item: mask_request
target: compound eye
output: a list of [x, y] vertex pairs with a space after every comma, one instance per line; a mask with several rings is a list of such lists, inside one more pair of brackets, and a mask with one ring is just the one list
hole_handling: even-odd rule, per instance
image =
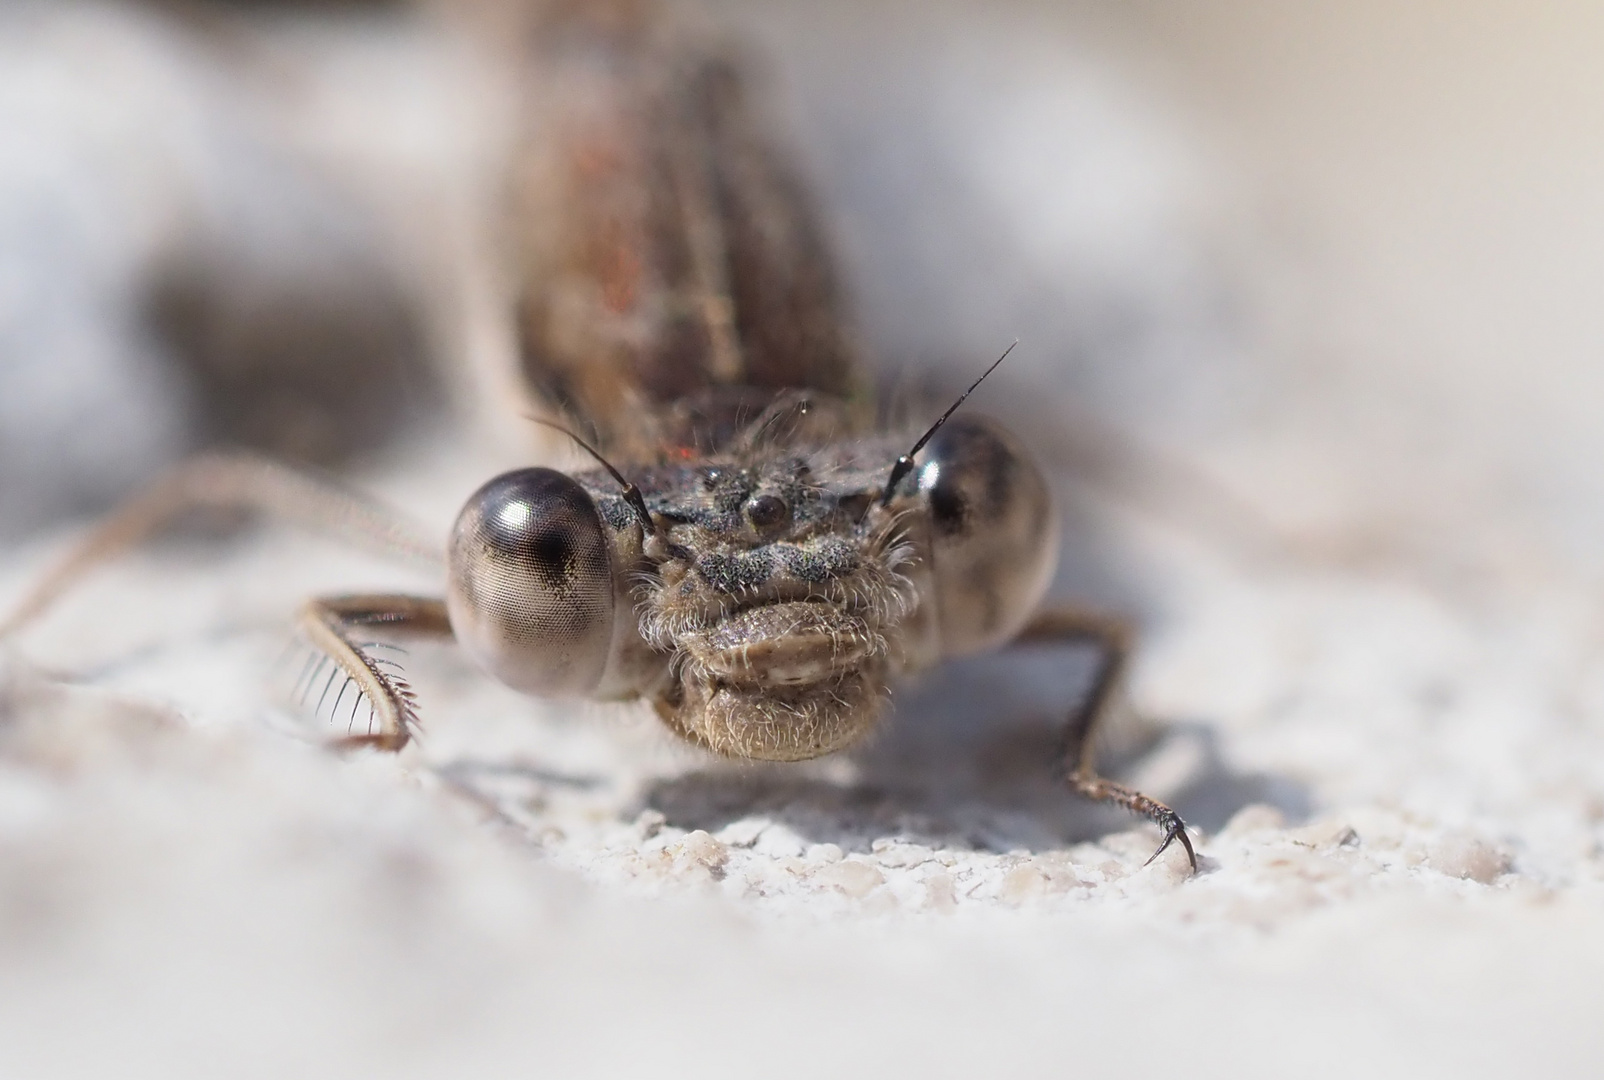
[[952, 419], [927, 444], [915, 476], [929, 516], [931, 555], [943, 652], [948, 656], [977, 652], [1005, 644], [1029, 620], [1049, 583], [1057, 562], [1058, 528], [1048, 488], [1040, 471], [1001, 426], [974, 416]]
[[489, 481], [471, 496], [455, 523], [448, 550], [448, 611], [455, 636], [473, 659], [507, 686], [537, 696], [580, 696], [596, 688], [605, 670], [611, 646], [615, 600], [610, 543], [591, 495], [565, 474], [544, 468], [529, 468], [503, 474]]

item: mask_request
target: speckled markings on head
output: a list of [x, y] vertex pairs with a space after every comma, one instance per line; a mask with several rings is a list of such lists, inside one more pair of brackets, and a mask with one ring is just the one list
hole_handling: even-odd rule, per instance
[[916, 614], [919, 594], [916, 545], [890, 517], [864, 514], [884, 477], [889, 448], [903, 440], [871, 438], [712, 455], [698, 462], [630, 470], [673, 555], [656, 563], [645, 557], [638, 518], [607, 471], [595, 469], [575, 477], [593, 497], [622, 562], [630, 559], [632, 625], [638, 637], [619, 651], [640, 672], [643, 654], [661, 658], [653, 690], [659, 713], [680, 735], [725, 755], [776, 760], [811, 757], [840, 748], [866, 731], [878, 716], [892, 671], [935, 659], [929, 645], [912, 655], [906, 645], [931, 630]]

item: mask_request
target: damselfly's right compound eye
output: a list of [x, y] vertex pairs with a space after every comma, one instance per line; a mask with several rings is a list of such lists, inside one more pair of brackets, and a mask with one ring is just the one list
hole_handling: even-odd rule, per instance
[[1013, 637], [1034, 612], [1056, 569], [1059, 530], [1047, 483], [1038, 468], [1003, 428], [981, 417], [960, 417], [944, 425], [930, 440], [913, 475], [929, 510], [931, 554], [943, 651], [948, 655], [962, 655], [997, 647]]
[[546, 697], [588, 694], [600, 683], [609, 657], [615, 609], [614, 578], [609, 540], [592, 497], [568, 475], [546, 468], [527, 468], [499, 475], [475, 492], [459, 515], [450, 540], [447, 606], [454, 635], [473, 659], [503, 683], [524, 693]]

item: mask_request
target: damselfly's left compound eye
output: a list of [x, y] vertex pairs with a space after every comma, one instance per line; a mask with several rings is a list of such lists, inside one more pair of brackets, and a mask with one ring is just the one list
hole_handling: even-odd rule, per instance
[[1003, 428], [980, 417], [961, 417], [944, 424], [925, 447], [915, 471], [917, 487], [925, 501], [930, 527], [930, 548], [943, 653], [950, 656], [978, 652], [1004, 644], [1016, 634], [1034, 612], [1055, 570], [1058, 547], [1058, 525], [1044, 476]]
[[583, 695], [597, 687], [607, 666], [613, 630], [615, 599], [610, 543], [591, 495], [569, 477], [552, 469], [528, 468], [500, 475], [475, 492], [459, 516], [450, 539], [447, 606], [454, 634], [470, 656], [502, 682], [525, 693], [541, 696]]

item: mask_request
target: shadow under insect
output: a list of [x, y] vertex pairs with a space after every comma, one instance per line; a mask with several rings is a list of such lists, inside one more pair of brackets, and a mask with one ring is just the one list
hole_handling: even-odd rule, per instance
[[[765, 818], [785, 826], [809, 842], [833, 842], [847, 850], [867, 850], [874, 840], [892, 835], [933, 846], [956, 846], [985, 851], [1046, 850], [1093, 839], [1131, 826], [1129, 815], [1075, 797], [1064, 782], [1062, 740], [1067, 714], [1088, 687], [1093, 659], [1090, 651], [1033, 647], [948, 664], [902, 691], [877, 738], [854, 754], [844, 775], [799, 772], [793, 767], [715, 765], [656, 783], [645, 792], [645, 806], [661, 812], [671, 826], [716, 832], [741, 819]], [[1099, 740], [1099, 759], [1108, 774], [1140, 777], [1190, 823], [1212, 833], [1248, 803], [1270, 803], [1294, 820], [1308, 815], [1308, 793], [1290, 778], [1234, 771], [1222, 758], [1215, 731], [1198, 721], [1158, 722], [1128, 718], [1112, 724]]]

